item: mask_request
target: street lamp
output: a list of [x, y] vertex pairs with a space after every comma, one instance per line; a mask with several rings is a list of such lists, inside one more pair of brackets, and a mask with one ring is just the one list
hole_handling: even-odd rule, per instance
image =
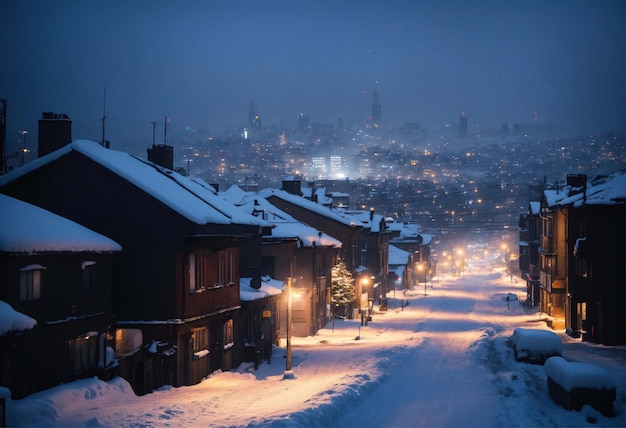
[[[369, 306], [368, 301], [369, 301], [368, 296], [369, 296], [367, 291], [364, 291], [369, 283], [369, 279], [366, 275], [361, 278], [361, 294], [359, 297], [359, 311], [361, 315], [361, 325], [364, 325], [366, 308]], [[359, 337], [360, 335], [360, 329], [359, 331]]]
[[460, 260], [459, 267], [460, 265], [460, 275], [463, 276], [464, 276], [464, 252], [462, 249], [458, 249], [457, 252], [458, 255]]
[[424, 273], [424, 296], [426, 296], [426, 273], [425, 262], [418, 264], [418, 269], [421, 273], [422, 270]]
[[292, 354], [291, 350], [292, 310], [292, 278], [288, 276], [287, 281], [287, 320], [286, 331], [287, 335], [286, 352], [286, 364], [283, 379], [294, 379], [295, 376], [292, 370]]

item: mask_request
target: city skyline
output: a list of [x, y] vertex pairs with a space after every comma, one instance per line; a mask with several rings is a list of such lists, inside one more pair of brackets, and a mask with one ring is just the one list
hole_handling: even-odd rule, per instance
[[536, 2], [532, 1], [351, 2], [310, 1], [228, 2], [101, 2], [10, 0], [1, 3], [2, 69], [0, 76], [0, 98], [7, 99], [7, 151], [20, 147], [19, 131], [26, 130], [34, 137], [42, 111], [68, 115], [73, 121], [73, 137], [101, 140], [103, 115], [106, 119], [106, 138], [119, 148], [140, 141], [150, 143], [154, 122], [169, 118], [168, 130], [173, 136], [187, 128], [220, 132], [228, 125], [245, 126], [251, 99], [264, 125], [284, 123], [296, 129], [300, 112], [313, 123], [364, 122], [372, 113], [372, 92], [377, 91], [382, 129], [412, 121], [431, 131], [457, 122], [462, 111], [468, 118], [470, 128], [497, 128], [503, 123], [554, 123], [573, 132], [624, 131], [624, 3], [617, 1]]

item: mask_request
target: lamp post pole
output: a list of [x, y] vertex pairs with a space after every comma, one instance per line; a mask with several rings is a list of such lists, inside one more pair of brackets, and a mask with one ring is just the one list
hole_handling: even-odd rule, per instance
[[425, 265], [424, 267], [424, 294], [425, 298], [427, 294], [426, 292], [427, 276], [427, 270]]
[[286, 352], [286, 361], [285, 372], [283, 378], [286, 379], [290, 379], [294, 378], [292, 370], [292, 363], [291, 340], [292, 309], [292, 278], [288, 276], [287, 281], [287, 300], [287, 320], [286, 331], [287, 335]]

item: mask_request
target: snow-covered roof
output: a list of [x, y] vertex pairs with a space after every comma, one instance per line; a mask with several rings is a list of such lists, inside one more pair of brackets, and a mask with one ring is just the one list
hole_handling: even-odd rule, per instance
[[586, 183], [586, 189], [569, 185], [558, 191], [554, 190], [548, 190], [544, 191], [544, 196], [548, 207], [561, 206], [571, 206], [577, 208], [585, 205], [620, 205], [625, 203], [626, 199], [626, 170], [621, 170], [608, 175], [601, 175], [588, 179]]
[[226, 191], [218, 194], [237, 207], [252, 215], [262, 215], [267, 222], [272, 225], [271, 236], [274, 238], [297, 238], [299, 242], [299, 246], [305, 247], [320, 246], [326, 246], [339, 248], [343, 245], [340, 241], [329, 235], [299, 221], [270, 203], [264, 198], [253, 192], [246, 192], [234, 184]]
[[530, 214], [537, 215], [540, 213], [540, 202], [536, 201], [531, 201], [529, 204], [529, 208]]
[[225, 201], [217, 196], [213, 188], [200, 180], [187, 177], [143, 159], [136, 157], [124, 152], [107, 149], [95, 142], [86, 140], [77, 140], [60, 149], [25, 165], [4, 176], [0, 177], [0, 187], [73, 151], [80, 153], [143, 190], [189, 220], [201, 225], [208, 224], [234, 224], [266, 226], [261, 220], [235, 209]]
[[57, 252], [104, 252], [121, 251], [122, 247], [113, 240], [72, 221], [38, 207], [8, 196], [0, 194], [0, 251], [15, 253]]
[[403, 222], [395, 219], [391, 217], [386, 217], [385, 220], [386, 225], [390, 231], [395, 232], [401, 232], [404, 227], [405, 226]]
[[16, 331], [22, 331], [34, 328], [37, 324], [36, 320], [24, 314], [14, 310], [11, 305], [3, 301], [0, 301], [0, 335], [4, 335], [9, 332]]
[[377, 233], [381, 231], [380, 228], [381, 224], [385, 224], [385, 219], [382, 215], [373, 213], [367, 210], [349, 210], [342, 208], [335, 208], [334, 211], [340, 215], [345, 217], [350, 218], [362, 224], [365, 229], [369, 229], [373, 233]]
[[353, 219], [346, 218], [338, 214], [331, 209], [297, 195], [294, 195], [283, 190], [268, 188], [269, 189], [264, 189], [258, 192], [259, 195], [267, 199], [273, 196], [281, 199], [292, 204], [297, 205], [305, 209], [345, 225], [355, 227], [362, 227], [363, 225], [359, 222]]
[[258, 290], [250, 286], [251, 278], [240, 278], [240, 301], [249, 302], [281, 294], [283, 287], [283, 281], [277, 280], [267, 276], [263, 276], [261, 279], [261, 286]]
[[409, 261], [410, 253], [395, 246], [390, 243], [388, 253], [388, 263], [390, 266], [397, 265], [407, 265]]
[[314, 191], [312, 187], [306, 187], [302, 188], [301, 187], [302, 197], [312, 200], [312, 196], [315, 195], [317, 203], [323, 205], [328, 206], [332, 205], [332, 198], [326, 196], [326, 188], [319, 188]]

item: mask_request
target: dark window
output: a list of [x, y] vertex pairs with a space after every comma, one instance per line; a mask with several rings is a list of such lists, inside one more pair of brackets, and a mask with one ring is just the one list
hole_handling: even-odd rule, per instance
[[83, 289], [87, 291], [92, 291], [96, 290], [97, 281], [96, 270], [96, 261], [84, 261], [81, 266], [83, 271]]
[[20, 301], [27, 301], [36, 300], [41, 297], [41, 291], [44, 281], [45, 272], [46, 268], [40, 265], [29, 265], [20, 269]]

